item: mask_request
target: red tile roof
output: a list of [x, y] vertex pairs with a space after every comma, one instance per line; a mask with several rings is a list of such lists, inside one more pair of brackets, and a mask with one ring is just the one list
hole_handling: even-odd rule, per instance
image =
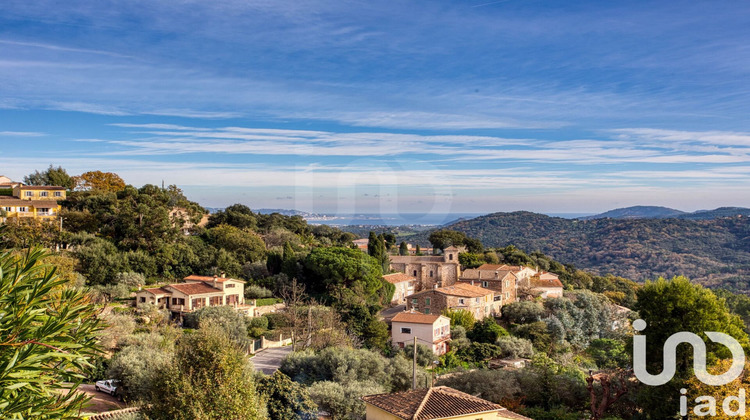
[[415, 323], [420, 324], [433, 324], [439, 319], [441, 315], [431, 314], [425, 314], [417, 312], [400, 312], [393, 317], [391, 321], [394, 322]]
[[229, 280], [245, 283], [243, 280], [233, 279], [234, 278], [229, 278], [218, 276], [209, 276], [189, 275], [182, 280], [189, 281], [194, 281], [213, 282], [214, 280], [220, 283]]
[[394, 284], [409, 281], [416, 281], [416, 278], [403, 273], [393, 273], [395, 274], [390, 274], [384, 275], [382, 276], [384, 280], [388, 282]]
[[22, 190], [65, 190], [65, 188], [61, 186], [33, 186], [24, 185], [20, 186], [21, 191]]
[[371, 395], [362, 397], [365, 402], [405, 420], [428, 420], [439, 419], [483, 413], [497, 413], [500, 419], [532, 420], [528, 418], [509, 411], [502, 406], [462, 392], [449, 387], [440, 386], [428, 389], [421, 389], [395, 393]]
[[40, 208], [57, 208], [59, 205], [57, 201], [47, 200], [35, 200], [21, 199], [16, 197], [6, 196], [0, 196], [0, 206], [20, 206]]
[[493, 291], [478, 286], [474, 286], [469, 284], [463, 283], [456, 283], [455, 285], [434, 289], [433, 290], [439, 293], [452, 296], [471, 297], [482, 297], [494, 293]]
[[171, 284], [164, 287], [169, 288], [173, 288], [185, 294], [190, 295], [194, 295], [216, 293], [223, 293], [222, 290], [209, 286], [204, 283], [180, 283], [178, 284]]
[[145, 291], [155, 295], [164, 294], [169, 294], [172, 292], [162, 287], [158, 287], [160, 288], [150, 288], [142, 289]]
[[530, 287], [558, 287], [562, 289], [563, 285], [559, 279], [551, 277], [545, 278], [541, 278], [537, 276], [529, 278]]

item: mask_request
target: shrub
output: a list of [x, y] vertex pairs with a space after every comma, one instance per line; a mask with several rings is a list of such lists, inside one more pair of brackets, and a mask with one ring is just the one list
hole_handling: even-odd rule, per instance
[[545, 313], [544, 307], [535, 302], [525, 301], [520, 302], [514, 302], [502, 307], [502, 314], [503, 318], [512, 323], [521, 324], [536, 322], [541, 320]]
[[496, 344], [501, 350], [501, 357], [506, 358], [529, 358], [533, 356], [533, 346], [530, 340], [522, 338], [510, 336], [504, 336], [497, 339]]
[[498, 338], [502, 336], [507, 336], [508, 332], [503, 328], [491, 317], [486, 317], [481, 321], [477, 322], [467, 335], [472, 341], [483, 343], [495, 343]]

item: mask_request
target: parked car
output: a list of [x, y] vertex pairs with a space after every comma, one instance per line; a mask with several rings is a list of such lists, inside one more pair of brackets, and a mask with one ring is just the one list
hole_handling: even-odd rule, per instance
[[96, 391], [99, 391], [107, 393], [113, 396], [115, 396], [120, 385], [120, 381], [113, 379], [106, 380], [100, 380], [95, 383], [95, 387]]

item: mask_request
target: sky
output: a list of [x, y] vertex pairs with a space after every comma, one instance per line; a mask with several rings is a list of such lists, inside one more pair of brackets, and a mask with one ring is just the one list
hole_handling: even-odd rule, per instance
[[3, 0], [0, 16], [0, 173], [17, 180], [33, 171], [60, 164], [72, 174], [93, 170], [117, 172], [128, 184], [177, 184], [190, 199], [212, 208], [240, 202], [254, 208], [281, 208], [330, 213], [478, 213], [521, 210], [551, 213], [591, 213], [633, 205], [662, 205], [689, 211], [727, 206], [750, 206], [750, 3], [731, 1], [604, 1], [466, 0], [462, 1], [232, 0], [27, 1]]

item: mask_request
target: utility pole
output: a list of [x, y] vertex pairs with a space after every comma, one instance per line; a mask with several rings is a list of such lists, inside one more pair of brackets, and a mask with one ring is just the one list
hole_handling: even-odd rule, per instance
[[417, 338], [415, 335], [413, 345], [413, 381], [412, 388], [414, 391], [417, 387]]

